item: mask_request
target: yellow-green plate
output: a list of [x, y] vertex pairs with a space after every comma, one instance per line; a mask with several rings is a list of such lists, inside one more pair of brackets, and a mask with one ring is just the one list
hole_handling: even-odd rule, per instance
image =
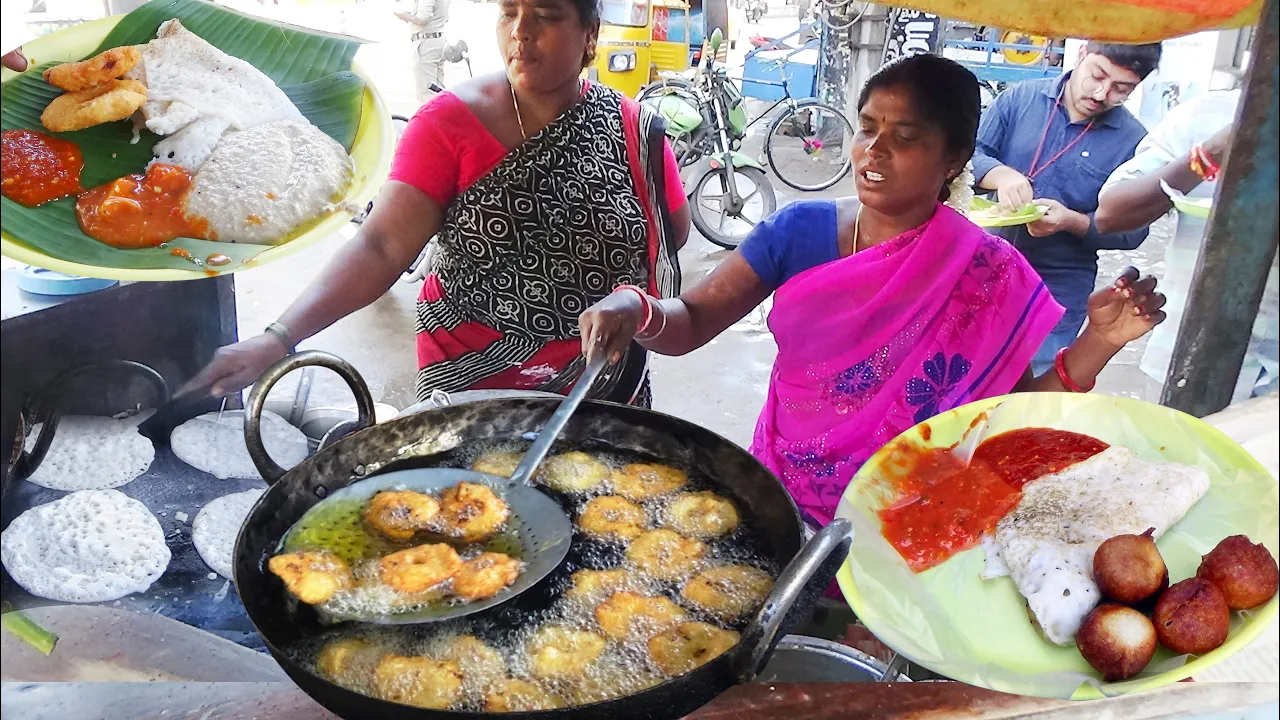
[[1029, 224], [1042, 218], [1048, 210], [1045, 206], [1030, 203], [1013, 214], [997, 216], [985, 216], [979, 213], [987, 210], [998, 207], [998, 203], [979, 197], [974, 197], [971, 202], [968, 216], [971, 222], [983, 228], [998, 228]]
[[1130, 449], [1146, 460], [1184, 463], [1206, 469], [1212, 481], [1208, 493], [1157, 543], [1175, 583], [1195, 574], [1201, 557], [1228, 535], [1244, 534], [1276, 555], [1279, 511], [1276, 480], [1245, 450], [1209, 424], [1168, 408], [1125, 398], [1059, 393], [1029, 393], [975, 402], [929, 420], [923, 436], [921, 425], [909, 430], [872, 457], [852, 481], [839, 506], [838, 515], [854, 522], [855, 538], [850, 555], [836, 576], [845, 597], [859, 618], [882, 641], [915, 662], [952, 679], [1000, 691], [1030, 696], [1092, 699], [1147, 690], [1191, 677], [1241, 650], [1270, 627], [1277, 617], [1277, 598], [1248, 613], [1233, 613], [1229, 638], [1221, 647], [1203, 656], [1180, 659], [1161, 648], [1144, 673], [1123, 683], [1103, 683], [1074, 647], [1058, 647], [1043, 640], [1029, 621], [1024, 601], [1008, 577], [985, 581], [978, 576], [985, 562], [981, 547], [962, 552], [939, 566], [916, 575], [882, 536], [876, 511], [893, 498], [878, 470], [899, 442], [942, 448], [956, 443], [979, 414], [1006, 403], [992, 418], [989, 434], [1020, 427], [1051, 427], [1085, 433]]
[[1212, 209], [1213, 199], [1206, 197], [1191, 197], [1181, 196], [1172, 198], [1172, 202], [1175, 208], [1179, 211], [1198, 218], [1207, 219]]
[[[350, 69], [366, 81], [359, 126], [350, 153], [355, 166], [354, 182], [345, 200], [353, 207], [363, 207], [372, 199], [387, 177], [395, 138], [389, 111], [369, 77], [356, 63]], [[136, 269], [88, 265], [47, 255], [7, 233], [0, 234], [0, 250], [5, 256], [27, 264], [71, 275], [133, 281], [158, 281], [183, 280], [206, 277], [204, 270]], [[49, 62], [79, 60], [98, 47], [110, 31], [125, 16], [117, 15], [77, 25], [36, 39], [24, 45], [24, 52], [33, 66]], [[238, 268], [251, 269], [300, 251], [340, 230], [353, 216], [351, 212], [339, 210], [296, 238], [277, 246], [263, 246], [263, 251]], [[6, 68], [3, 72], [4, 82], [17, 75]]]

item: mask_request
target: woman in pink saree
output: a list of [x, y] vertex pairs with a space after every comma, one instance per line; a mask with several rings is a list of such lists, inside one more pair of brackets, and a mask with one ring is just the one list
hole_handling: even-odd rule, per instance
[[1055, 369], [1036, 378], [1029, 369], [1032, 356], [1063, 313], [1038, 275], [1012, 246], [980, 229], [941, 201], [961, 192], [980, 114], [978, 84], [973, 75], [953, 61], [922, 54], [884, 67], [867, 83], [859, 99], [858, 129], [852, 151], [858, 198], [795, 202], [758, 226], [742, 247], [695, 287], [673, 299], [656, 300], [633, 288], [622, 288], [588, 310], [580, 320], [584, 343], [618, 355], [633, 337], [651, 351], [682, 355], [703, 345], [773, 295], [769, 326], [779, 346], [767, 398], [759, 419], [751, 452], [781, 478], [810, 522], [821, 526], [833, 518], [839, 498], [858, 469], [874, 452], [903, 431], [939, 413], [974, 400], [1023, 391], [1086, 391], [1109, 360], [1128, 342], [1142, 336], [1163, 319], [1164, 297], [1155, 291], [1155, 280], [1132, 269], [1090, 299], [1088, 324], [1074, 344], [1060, 354]]

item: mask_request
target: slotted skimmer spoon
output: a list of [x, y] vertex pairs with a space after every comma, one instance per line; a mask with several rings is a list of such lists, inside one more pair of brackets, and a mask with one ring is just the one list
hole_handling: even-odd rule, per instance
[[386, 613], [335, 612], [327, 608], [317, 608], [326, 619], [337, 621], [355, 621], [379, 624], [413, 624], [444, 621], [478, 612], [510, 600], [539, 582], [559, 566], [569, 550], [573, 531], [570, 519], [557, 501], [532, 484], [534, 474], [606, 365], [606, 354], [600, 353], [589, 362], [573, 388], [541, 430], [509, 479], [471, 470], [444, 468], [423, 468], [395, 471], [353, 483], [333, 493], [309, 510], [286, 535], [282, 544], [286, 544], [296, 528], [305, 527], [309, 516], [336, 503], [359, 501], [361, 507], [380, 490], [406, 490], [435, 495], [462, 482], [486, 485], [506, 502], [511, 510], [503, 534], [514, 539], [515, 549], [502, 549], [523, 563], [522, 572], [514, 584], [492, 597], [467, 603], [439, 601], [406, 612]]

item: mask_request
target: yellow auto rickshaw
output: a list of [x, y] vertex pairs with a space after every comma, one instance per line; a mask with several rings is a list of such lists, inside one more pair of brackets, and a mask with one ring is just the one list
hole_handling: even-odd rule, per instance
[[689, 4], [684, 0], [603, 0], [600, 29], [596, 57], [588, 71], [589, 77], [632, 98], [661, 71], [683, 71], [689, 67], [690, 33]]

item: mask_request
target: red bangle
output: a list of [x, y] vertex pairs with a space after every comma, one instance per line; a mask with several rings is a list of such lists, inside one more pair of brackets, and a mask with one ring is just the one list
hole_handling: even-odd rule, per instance
[[1096, 384], [1096, 378], [1087, 388], [1083, 388], [1076, 383], [1068, 374], [1065, 364], [1065, 359], [1069, 348], [1064, 347], [1057, 352], [1054, 363], [1055, 369], [1059, 378], [1062, 383], [1070, 392], [1077, 393], [1086, 393], [1092, 391]]
[[1193, 159], [1192, 169], [1206, 181], [1213, 181], [1217, 178], [1221, 171], [1221, 165], [1213, 160], [1205, 150], [1202, 145], [1197, 145], [1193, 147], [1191, 154]]
[[651, 304], [647, 293], [637, 286], [633, 285], [622, 285], [615, 289], [615, 292], [624, 291], [634, 292], [640, 299], [644, 308], [644, 313], [642, 321], [636, 330], [636, 334], [641, 334], [647, 329], [651, 322], [653, 313]]

